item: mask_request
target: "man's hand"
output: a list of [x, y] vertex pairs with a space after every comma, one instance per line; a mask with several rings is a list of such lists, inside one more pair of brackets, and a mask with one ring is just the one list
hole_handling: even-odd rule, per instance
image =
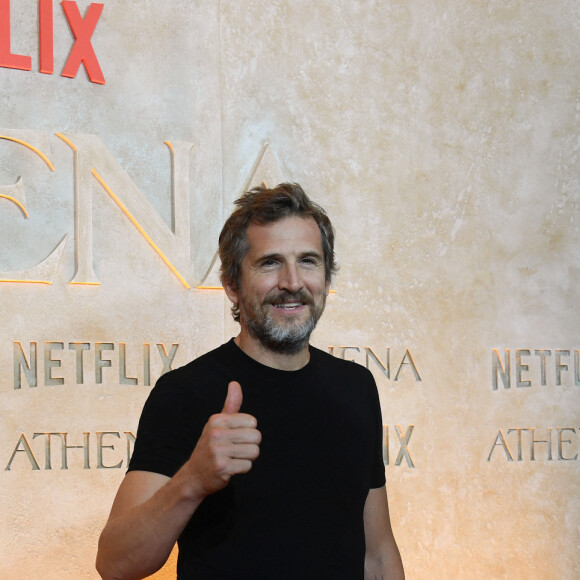
[[238, 382], [233, 381], [228, 384], [227, 396], [221, 413], [212, 416], [208, 421], [194, 450], [186, 468], [199, 484], [201, 494], [205, 496], [217, 492], [226, 486], [233, 475], [248, 472], [252, 466], [252, 462], [259, 456], [259, 445], [261, 441], [261, 435], [257, 428], [257, 421], [253, 416], [243, 413], [239, 413], [243, 398], [241, 386]]

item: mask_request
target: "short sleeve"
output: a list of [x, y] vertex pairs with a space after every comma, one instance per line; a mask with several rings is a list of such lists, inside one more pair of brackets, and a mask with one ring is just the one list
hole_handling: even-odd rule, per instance
[[172, 477], [189, 458], [207, 420], [196, 403], [190, 389], [186, 389], [180, 382], [178, 373], [170, 372], [160, 378], [150, 394], [144, 406], [139, 423], [134, 449], [128, 470], [133, 471], [138, 470], [154, 472]]

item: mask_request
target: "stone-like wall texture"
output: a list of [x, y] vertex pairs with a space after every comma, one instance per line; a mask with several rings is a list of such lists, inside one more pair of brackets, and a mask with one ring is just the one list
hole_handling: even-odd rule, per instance
[[[230, 338], [237, 331], [216, 276], [217, 233], [235, 198], [254, 182], [297, 181], [326, 208], [336, 227], [340, 269], [313, 344], [368, 366], [375, 374], [383, 408], [385, 461], [392, 519], [409, 579], [572, 579], [580, 577], [579, 423], [580, 143], [580, 9], [573, 0], [459, 2], [199, 0], [195, 2], [102, 0], [100, 4], [43, 0], [0, 0], [0, 534], [2, 579], [93, 579], [97, 538], [126, 467], [143, 402], [157, 377]], [[156, 577], [171, 578], [171, 563]]]

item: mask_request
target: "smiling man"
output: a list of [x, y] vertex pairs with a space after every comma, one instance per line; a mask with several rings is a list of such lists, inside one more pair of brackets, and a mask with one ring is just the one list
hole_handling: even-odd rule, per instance
[[178, 579], [276, 580], [367, 579], [401, 580], [405, 575], [390, 523], [381, 446], [382, 421], [376, 386], [370, 372], [362, 366], [335, 358], [309, 345], [309, 338], [323, 312], [332, 277], [335, 272], [333, 228], [323, 209], [309, 199], [298, 184], [281, 184], [273, 189], [255, 187], [235, 202], [237, 207], [223, 227], [219, 241], [222, 280], [235, 320], [240, 322], [240, 333], [225, 344], [159, 379], [143, 410], [133, 456], [100, 539], [96, 567], [105, 580], [139, 579], [152, 574], [164, 564], [176, 541], [179, 547]]

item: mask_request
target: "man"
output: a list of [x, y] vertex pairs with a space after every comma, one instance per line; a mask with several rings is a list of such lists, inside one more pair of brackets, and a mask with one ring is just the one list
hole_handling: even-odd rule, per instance
[[236, 201], [237, 207], [224, 226], [219, 241], [222, 282], [241, 330], [238, 336], [217, 349], [160, 378], [144, 408], [129, 469], [119, 489], [98, 546], [97, 569], [105, 580], [137, 579], [152, 574], [163, 565], [177, 540], [179, 547], [178, 578], [244, 580], [371, 579], [400, 580], [405, 576], [390, 524], [381, 447], [382, 424], [376, 386], [370, 372], [358, 364], [337, 359], [309, 345], [309, 337], [323, 311], [335, 265], [333, 228], [322, 208], [312, 202], [297, 184], [282, 184], [273, 189], [256, 187]]

